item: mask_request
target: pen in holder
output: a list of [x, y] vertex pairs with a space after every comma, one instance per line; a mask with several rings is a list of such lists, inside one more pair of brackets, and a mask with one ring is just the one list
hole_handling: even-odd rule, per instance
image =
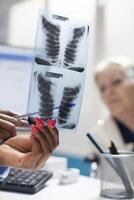
[[134, 157], [134, 153], [130, 153], [118, 154], [118, 152], [113, 142], [111, 143], [110, 152], [111, 153], [107, 153], [103, 151], [103, 150], [96, 141], [91, 134], [87, 133], [87, 136], [89, 140], [93, 143], [100, 153], [100, 157], [101, 163], [100, 167], [101, 191], [101, 196], [108, 198], [115, 199], [130, 199], [134, 197], [134, 191], [133, 193], [134, 183], [134, 176], [132, 176], [133, 172]]
[[[134, 162], [134, 154], [132, 153], [121, 153], [120, 151], [120, 154], [112, 154], [110, 153], [100, 154], [100, 175], [101, 187], [101, 191], [100, 193], [102, 197], [113, 199], [132, 199], [134, 196], [133, 187], [134, 189], [134, 174], [133, 170]], [[116, 167], [114, 169], [110, 163], [114, 163], [112, 164]]]
[[[119, 175], [126, 190], [127, 196], [128, 199], [129, 197], [132, 198], [133, 196], [133, 190], [128, 176], [125, 169], [123, 164], [120, 158], [113, 158], [113, 160], [114, 162]], [[113, 141], [111, 141], [111, 146], [109, 148], [110, 153], [115, 155], [119, 155], [119, 153]]]

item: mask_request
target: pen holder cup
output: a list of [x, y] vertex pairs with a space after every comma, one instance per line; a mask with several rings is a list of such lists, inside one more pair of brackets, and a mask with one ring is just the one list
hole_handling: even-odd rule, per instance
[[101, 188], [100, 195], [103, 197], [113, 199], [130, 199], [134, 197], [134, 153], [132, 152], [119, 152], [119, 154], [118, 155], [108, 154], [110, 153], [101, 154], [100, 157], [100, 176]]

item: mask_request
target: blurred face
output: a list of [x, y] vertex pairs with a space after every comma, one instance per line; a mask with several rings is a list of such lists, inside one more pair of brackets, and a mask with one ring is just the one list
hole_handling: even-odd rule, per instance
[[105, 69], [98, 74], [96, 79], [98, 87], [100, 91], [101, 97], [103, 101], [107, 106], [111, 113], [114, 117], [118, 116], [126, 112], [126, 108], [124, 104], [123, 99], [120, 95], [120, 87], [127, 81], [129, 81], [127, 77], [124, 72], [120, 69], [118, 65], [114, 64], [109, 64], [108, 68]]

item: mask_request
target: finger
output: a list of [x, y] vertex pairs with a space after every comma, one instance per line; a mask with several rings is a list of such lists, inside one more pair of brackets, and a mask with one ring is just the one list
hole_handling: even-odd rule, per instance
[[40, 129], [41, 131], [48, 139], [53, 145], [53, 149], [54, 148], [59, 144], [59, 133], [56, 127], [54, 128], [52, 128], [48, 126], [44, 126]]
[[[47, 125], [49, 126], [45, 126], [43, 122], [40, 118], [35, 118], [36, 124], [36, 125], [47, 138], [50, 144], [52, 143], [55, 148], [59, 142], [58, 139], [59, 139], [58, 130], [55, 128], [56, 120], [47, 120]], [[54, 134], [57, 133], [56, 135]], [[52, 134], [51, 132], [52, 130]]]
[[1, 114], [0, 112], [0, 118], [8, 121], [12, 123], [16, 126], [20, 127], [24, 126], [25, 121], [23, 120], [17, 119], [14, 117], [9, 116], [5, 114]]
[[36, 131], [32, 132], [32, 136], [33, 135], [35, 139], [37, 139], [40, 144], [41, 148], [42, 148], [43, 154], [50, 154], [52, 151], [54, 147], [52, 145], [49, 141], [47, 137], [43, 135], [40, 131], [36, 132], [34, 132]]
[[48, 126], [48, 128], [51, 132], [53, 135], [55, 140], [55, 144], [56, 146], [59, 145], [59, 132], [57, 128], [56, 127], [52, 128]]
[[45, 155], [43, 154], [42, 149], [38, 140], [34, 139], [33, 140], [33, 152], [32, 150], [34, 159], [35, 160], [34, 167], [35, 169], [35, 167], [38, 168], [42, 167], [42, 166], [48, 158], [49, 157], [46, 153]]
[[[40, 168], [43, 167], [46, 161], [46, 159], [47, 161], [50, 155], [50, 154], [51, 153], [46, 151], [44, 154], [42, 151], [42, 149], [39, 141], [33, 136], [34, 139], [32, 139], [36, 142], [36, 146], [37, 144], [36, 148], [35, 146], [36, 152], [37, 150], [38, 149], [40, 150], [38, 152], [35, 153], [38, 154], [39, 153], [40, 155], [40, 151], [41, 149], [41, 155], [37, 162], [36, 163], [36, 168]], [[37, 149], [37, 147], [37, 146], [39, 147]]]
[[0, 113], [8, 115], [14, 117], [19, 114], [8, 110], [0, 110]]
[[41, 157], [36, 164], [36, 168], [42, 168], [45, 164], [45, 163], [48, 159], [50, 156], [50, 154], [46, 155], [41, 156]]
[[31, 125], [32, 131], [32, 133], [37, 140], [39, 141], [43, 151], [44, 151], [44, 154], [47, 150], [47, 153], [51, 153], [54, 147], [53, 146], [51, 143], [51, 141], [49, 141], [47, 135], [44, 135], [39, 128], [33, 125]]
[[11, 137], [15, 136], [16, 134], [16, 128], [14, 124], [10, 122], [3, 119], [0, 119], [0, 127], [9, 133]]
[[2, 139], [3, 141], [8, 139], [9, 137], [10, 139], [10, 134], [6, 131], [4, 129], [0, 128], [0, 139], [2, 143]]
[[46, 138], [47, 138], [47, 142], [48, 141], [50, 145], [52, 150], [55, 148], [56, 144], [56, 142], [54, 136], [51, 132], [47, 126], [44, 126], [39, 128], [41, 132], [42, 135]]

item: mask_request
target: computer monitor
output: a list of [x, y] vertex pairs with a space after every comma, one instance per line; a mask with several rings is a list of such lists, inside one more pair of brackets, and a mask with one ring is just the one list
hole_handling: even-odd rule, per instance
[[33, 50], [22, 47], [16, 47], [0, 44], [0, 109], [4, 109], [14, 111], [20, 113], [24, 113], [26, 112], [28, 93], [29, 90], [30, 76], [32, 64], [32, 58]]

